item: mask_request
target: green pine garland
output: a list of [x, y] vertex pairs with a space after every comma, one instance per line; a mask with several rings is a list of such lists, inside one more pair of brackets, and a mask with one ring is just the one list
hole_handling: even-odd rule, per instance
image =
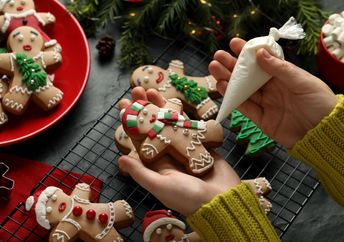
[[23, 79], [22, 78], [23, 83], [27, 86], [28, 90], [33, 91], [34, 91], [40, 87], [42, 87], [46, 85], [46, 83], [47, 73], [41, 70], [41, 67], [31, 58], [22, 53], [16, 53], [16, 63], [17, 63], [19, 67], [19, 71], [21, 72]]
[[187, 100], [194, 104], [199, 104], [208, 97], [208, 94], [205, 88], [203, 87], [198, 86], [198, 85], [195, 81], [191, 80], [186, 80], [188, 79], [184, 76], [185, 77], [180, 77], [175, 73], [173, 73], [169, 75], [171, 82], [171, 83], [178, 91], [182, 92], [186, 99]]
[[293, 15], [303, 26], [307, 37], [298, 42], [298, 53], [314, 55], [316, 51], [321, 27], [328, 14], [322, 10], [315, 0], [278, 0], [273, 5], [270, 0], [234, 0], [230, 1], [216, 0], [145, 0], [137, 2], [133, 1], [111, 0], [68, 0], [68, 9], [78, 18], [88, 35], [95, 34], [96, 27], [101, 27], [120, 18], [123, 31], [121, 37], [121, 56], [120, 61], [122, 65], [134, 67], [145, 64], [149, 61], [149, 57], [146, 45], [152, 35], [158, 33], [164, 37], [174, 39], [178, 36], [182, 35], [190, 37], [197, 37], [211, 54], [222, 45], [227, 48], [229, 39], [235, 37], [240, 37], [247, 40], [259, 36], [267, 35], [271, 27], [281, 27]]

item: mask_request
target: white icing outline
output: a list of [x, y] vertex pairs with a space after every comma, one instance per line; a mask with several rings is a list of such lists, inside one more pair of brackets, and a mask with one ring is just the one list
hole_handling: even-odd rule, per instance
[[206, 76], [205, 78], [209, 89], [211, 91], [216, 90], [212, 85], [211, 81], [209, 77], [210, 76]]
[[5, 101], [4, 102], [5, 106], [9, 107], [18, 111], [23, 109], [24, 108], [23, 104], [22, 104], [18, 102], [13, 101], [15, 100], [11, 100], [7, 98], [3, 100]]
[[208, 97], [205, 99], [200, 103], [196, 106], [196, 108], [197, 110], [204, 106], [206, 103], [210, 101], [210, 98]]
[[82, 191], [90, 192], [91, 190], [90, 191], [90, 186], [88, 184], [84, 183], [79, 183], [76, 185], [76, 189], [77, 188]]
[[124, 200], [120, 200], [120, 201], [122, 205], [125, 209], [126, 210], [126, 214], [129, 218], [133, 218], [133, 212], [132, 208], [129, 204], [129, 203]]
[[1, 125], [7, 122], [8, 121], [8, 117], [5, 112], [1, 112], [0, 115], [0, 125]]
[[59, 91], [54, 97], [50, 99], [48, 105], [47, 105], [49, 108], [55, 105], [61, 101], [63, 97], [63, 92], [61, 91]]
[[[192, 168], [192, 171], [197, 174], [197, 173], [201, 173], [209, 168], [209, 166], [212, 166], [214, 162], [214, 158], [212, 157], [208, 151], [205, 151], [204, 155], [203, 153], [200, 154], [201, 158], [201, 159], [192, 158], [191, 161], [190, 168]], [[199, 167], [198, 164], [200, 164], [201, 169], [197, 168]], [[205, 163], [209, 165], [204, 165]]]
[[188, 157], [191, 157], [190, 152], [190, 151], [194, 151], [196, 149], [195, 145], [202, 145], [202, 141], [200, 141], [205, 139], [205, 136], [202, 134], [204, 133], [208, 130], [205, 128], [206, 129], [198, 130], [197, 133], [192, 135], [192, 138], [195, 139], [196, 139], [196, 141], [192, 140], [191, 140], [190, 144], [191, 145], [186, 147], [186, 153]]
[[76, 202], [83, 204], [90, 204], [90, 201], [87, 199], [80, 198], [78, 195], [74, 195], [73, 198]]
[[160, 134], [159, 133], [156, 137], [162, 141], [166, 144], [170, 144], [171, 142], [171, 140], [169, 139], [166, 138], [168, 137], [163, 136]]
[[184, 65], [182, 61], [178, 60], [172, 60], [169, 64], [169, 66], [176, 67], [177, 68], [184, 69]]
[[100, 240], [104, 238], [109, 232], [113, 227], [113, 225], [115, 221], [115, 208], [114, 203], [108, 203], [108, 205], [110, 212], [110, 218], [108, 223], [104, 230], [100, 233], [95, 236], [95, 239]]
[[142, 147], [141, 151], [146, 153], [146, 156], [151, 155], [151, 157], [154, 157], [155, 153], [154, 155], [154, 151], [157, 155], [158, 151], [157, 148], [153, 145], [152, 144], [144, 143], [142, 146]]
[[4, 16], [4, 22], [1, 28], [2, 33], [6, 33], [7, 30], [10, 25], [11, 20], [14, 18], [24, 18], [33, 15], [44, 27], [46, 23], [37, 13], [36, 10], [32, 9], [31, 9], [21, 13], [5, 13]]
[[207, 110], [207, 112], [202, 115], [202, 119], [207, 119], [211, 116], [217, 113], [218, 111], [218, 107], [215, 105], [213, 106]]
[[66, 237], [69, 241], [70, 239], [70, 238], [68, 234], [64, 231], [60, 230], [55, 230], [56, 233], [53, 233], [52, 237], [56, 237], [57, 241], [65, 242], [64, 238]]

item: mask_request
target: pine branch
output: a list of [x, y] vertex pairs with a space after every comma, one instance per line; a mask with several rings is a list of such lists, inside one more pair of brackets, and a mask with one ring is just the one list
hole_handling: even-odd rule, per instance
[[160, 23], [158, 26], [158, 31], [162, 33], [166, 33], [170, 31], [168, 30], [174, 29], [179, 30], [182, 25], [183, 21], [184, 23], [186, 19], [186, 17], [185, 13], [187, 12], [187, 4], [185, 0], [175, 0], [168, 4], [166, 9], [162, 14], [161, 18], [160, 19]]
[[298, 54], [316, 54], [318, 49], [317, 44], [319, 40], [321, 29], [321, 27], [325, 19], [328, 15], [317, 6], [314, 0], [298, 0], [298, 10], [297, 19], [301, 24], [304, 28], [306, 33], [306, 37], [299, 43], [299, 47]]
[[122, 35], [120, 39], [121, 45], [121, 57], [119, 61], [122, 67], [126, 66], [137, 67], [146, 63], [149, 62], [149, 57], [144, 41], [144, 36], [142, 32], [138, 26], [133, 23], [133, 20], [128, 20], [124, 25], [124, 29]]
[[93, 34], [95, 33], [97, 26], [97, 18], [95, 18], [97, 10], [98, 2], [98, 0], [69, 0], [67, 3], [67, 8], [78, 20], [83, 27], [84, 30], [87, 36], [95, 35]]
[[98, 24], [102, 27], [103, 27], [109, 22], [113, 22], [115, 18], [115, 16], [119, 15], [123, 7], [122, 4], [122, 0], [101, 0], [99, 5], [98, 8], [99, 10], [97, 16], [98, 20]]

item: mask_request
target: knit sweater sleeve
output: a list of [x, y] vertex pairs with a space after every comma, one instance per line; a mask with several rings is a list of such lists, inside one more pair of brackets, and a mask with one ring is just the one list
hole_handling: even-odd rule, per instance
[[241, 183], [241, 184], [233, 188], [228, 191], [217, 196], [210, 202], [204, 205], [186, 219], [194, 231], [198, 233], [204, 242], [241, 241], [280, 241], [279, 237], [265, 214], [259, 204], [257, 197], [245, 183]]
[[313, 129], [308, 132], [303, 139], [296, 143], [293, 148], [289, 152], [292, 156], [303, 161], [314, 169], [325, 189], [338, 203], [344, 206], [344, 95], [337, 95], [339, 100], [336, 106], [331, 113], [327, 116]]

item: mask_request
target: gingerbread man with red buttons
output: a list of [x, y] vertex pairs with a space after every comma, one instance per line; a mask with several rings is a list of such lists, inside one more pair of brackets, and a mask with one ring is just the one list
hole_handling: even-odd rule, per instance
[[85, 241], [117, 242], [124, 241], [116, 230], [129, 226], [133, 223], [134, 215], [131, 207], [125, 200], [119, 200], [115, 202], [103, 203], [91, 203], [89, 200], [91, 192], [90, 185], [83, 183], [78, 183], [70, 195], [68, 195], [59, 188], [52, 186], [46, 188], [42, 191], [38, 191], [34, 195], [29, 197], [26, 201], [25, 207], [27, 211], [31, 211], [35, 212], [37, 223], [46, 229], [52, 229], [49, 238], [49, 242], [68, 241], [74, 241], [74, 239], [79, 238]]

